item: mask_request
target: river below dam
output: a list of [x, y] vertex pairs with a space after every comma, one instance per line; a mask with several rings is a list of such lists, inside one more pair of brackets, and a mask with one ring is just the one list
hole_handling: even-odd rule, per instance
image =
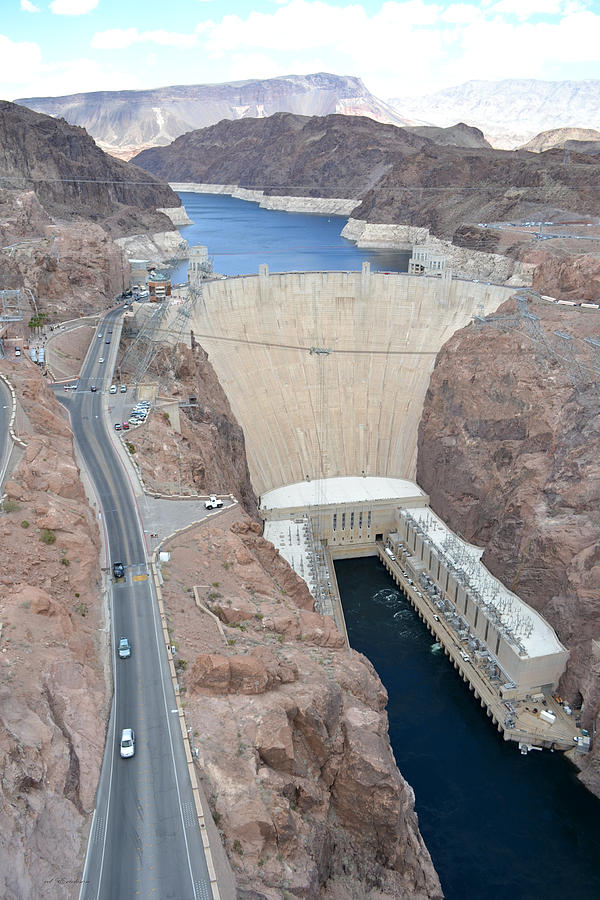
[[447, 900], [555, 900], [580, 897], [600, 897], [600, 802], [577, 781], [575, 768], [560, 753], [534, 752], [522, 757], [515, 743], [506, 743], [410, 605], [377, 558], [338, 560], [335, 565], [351, 646], [369, 657], [387, 689], [390, 739], [400, 771], [414, 789], [420, 828], [440, 878]]
[[[363, 262], [368, 261], [374, 271], [407, 271], [410, 252], [383, 250], [359, 250], [354, 243], [339, 236], [348, 219], [341, 216], [312, 215], [262, 209], [258, 204], [223, 195], [182, 192], [179, 195], [193, 224], [178, 229], [190, 246], [201, 244], [207, 247], [215, 272], [227, 275], [256, 274], [260, 264], [267, 263], [271, 272], [302, 271], [339, 271], [360, 270]], [[187, 275], [187, 260], [180, 262], [169, 274], [173, 283], [185, 282]]]
[[[568, 898], [600, 898], [600, 802], [577, 781], [575, 768], [559, 753], [534, 752], [522, 757], [514, 743], [505, 743], [416, 614], [376, 558], [337, 561], [336, 568], [351, 645], [371, 660], [388, 691], [390, 738], [399, 769], [415, 791], [420, 827], [448, 900], [564, 900]], [[258, 205], [226, 196], [182, 193], [181, 198], [194, 224], [179, 229], [189, 243], [206, 245], [217, 272], [231, 275], [257, 273], [259, 264], [267, 263], [272, 271], [355, 270], [367, 259], [376, 270], [406, 271], [408, 254], [361, 250], [339, 236], [345, 218], [297, 214], [260, 209]], [[173, 281], [184, 281], [187, 273], [187, 261], [171, 272]]]

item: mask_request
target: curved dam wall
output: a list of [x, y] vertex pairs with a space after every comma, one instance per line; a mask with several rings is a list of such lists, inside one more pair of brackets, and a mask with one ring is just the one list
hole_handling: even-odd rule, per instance
[[509, 287], [438, 278], [397, 274], [370, 273], [367, 263], [361, 272], [270, 274], [263, 266], [259, 275], [206, 282], [192, 304], [190, 325], [198, 342], [205, 348], [245, 435], [250, 474], [256, 493], [303, 480], [348, 475], [379, 475], [415, 480], [417, 435], [425, 394], [438, 350], [455, 331], [468, 323], [474, 314], [490, 314], [513, 293]]

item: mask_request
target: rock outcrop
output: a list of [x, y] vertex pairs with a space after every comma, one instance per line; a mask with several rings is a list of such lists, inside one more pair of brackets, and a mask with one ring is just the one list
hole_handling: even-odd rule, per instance
[[[397, 770], [388, 738], [385, 689], [367, 659], [346, 649], [332, 621], [312, 611], [312, 599], [304, 583], [260, 534], [260, 527], [231, 510], [168, 543], [172, 558], [162, 571], [167, 577], [163, 592], [177, 646], [176, 665], [192, 724], [203, 722], [193, 733], [205, 787], [237, 878], [240, 899], [279, 900], [285, 896], [339, 900], [347, 898], [441, 898], [440, 885], [419, 832], [412, 791]], [[221, 620], [224, 636], [209, 617], [178, 585], [195, 585], [199, 600]]]
[[127, 163], [111, 158], [101, 150], [83, 128], [72, 126], [63, 120], [40, 114], [13, 103], [0, 100], [0, 168], [3, 174], [3, 187], [18, 190], [33, 190], [46, 211], [51, 216], [71, 221], [78, 219], [102, 224], [105, 230], [116, 236], [149, 231], [165, 231], [173, 228], [167, 216], [156, 211], [160, 207], [180, 207], [181, 201], [168, 186]]
[[98, 529], [82, 489], [66, 417], [36, 369], [25, 361], [17, 368], [4, 363], [1, 370], [13, 380], [20, 407], [20, 433], [28, 447], [6, 486], [6, 496], [0, 511], [0, 536], [3, 558], [0, 576], [0, 896], [30, 900], [76, 897], [86, 844], [85, 826], [92, 810], [103, 749], [109, 695], [102, 661], [107, 648], [102, 633], [103, 617], [99, 598]]
[[600, 300], [600, 256], [596, 254], [573, 254], [560, 258], [552, 257], [540, 264], [535, 270], [533, 280], [533, 288], [541, 294], [553, 296], [558, 299], [568, 299], [576, 302]]
[[[38, 310], [52, 317], [69, 318], [71, 313], [85, 314], [105, 307], [129, 282], [129, 265], [120, 248], [100, 225], [89, 223], [83, 229], [80, 224], [64, 222], [56, 225], [44, 209], [33, 191], [21, 192], [0, 190], [0, 241], [5, 250], [0, 256], [0, 277], [4, 290], [27, 289], [36, 299]], [[25, 294], [25, 301], [31, 295]]]
[[234, 417], [227, 399], [204, 350], [194, 342], [192, 350], [181, 343], [174, 348], [162, 349], [155, 359], [149, 377], [156, 376], [159, 381], [161, 395], [187, 402], [190, 397], [196, 398], [192, 404], [180, 410], [180, 431], [176, 430], [167, 415], [156, 414], [149, 423], [135, 432], [135, 444], [144, 481], [148, 489], [167, 494], [194, 493], [233, 493], [251, 515], [256, 515], [257, 503], [250, 481], [245, 452], [244, 434]]
[[595, 145], [596, 152], [600, 152], [600, 131], [590, 128], [574, 128], [564, 127], [542, 132], [538, 134], [519, 149], [535, 152], [543, 152], [550, 149], [563, 148], [572, 149], [576, 152], [582, 152], [582, 145]]
[[565, 168], [561, 151], [545, 154], [507, 153], [482, 147], [468, 148], [440, 144], [403, 128], [378, 123], [366, 118], [334, 115], [311, 118], [280, 112], [268, 118], [225, 122], [181, 136], [168, 147], [146, 150], [133, 159], [137, 165], [169, 181], [225, 185], [261, 190], [267, 194], [343, 198], [362, 197], [361, 203], [351, 212], [353, 218], [381, 224], [401, 224], [428, 227], [435, 236], [449, 240], [461, 224], [518, 217], [547, 219], [547, 209], [596, 214], [597, 200], [594, 184], [600, 170], [593, 157], [576, 157], [582, 164]]
[[[598, 648], [600, 637], [599, 562], [600, 524], [599, 494], [600, 490], [600, 396], [598, 392], [598, 352], [585, 338], [598, 334], [598, 312], [530, 302], [529, 310], [537, 319], [522, 317], [516, 301], [508, 301], [489, 324], [469, 326], [453, 336], [438, 355], [425, 403], [419, 434], [417, 481], [429, 493], [434, 510], [467, 540], [485, 548], [483, 562], [503, 582], [546, 617], [572, 654], [560, 690], [582, 714], [583, 727], [600, 727], [600, 669]], [[579, 757], [583, 780], [600, 795], [600, 747], [597, 743], [589, 757]]]
[[167, 215], [158, 209], [180, 208], [180, 199], [167, 185], [128, 164], [113, 159], [102, 152], [84, 130], [8, 102], [0, 102], [0, 167], [3, 177], [0, 198], [0, 280], [2, 289], [26, 289], [23, 298], [27, 303], [32, 293], [37, 303], [28, 312], [65, 318], [103, 308], [129, 285], [129, 266], [125, 255], [114, 239], [121, 239], [125, 250], [142, 245], [152, 258], [166, 259], [179, 254], [182, 239]]

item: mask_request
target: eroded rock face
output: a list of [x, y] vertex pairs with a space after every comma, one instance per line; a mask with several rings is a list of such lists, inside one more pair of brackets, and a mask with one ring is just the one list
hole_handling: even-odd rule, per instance
[[193, 343], [193, 349], [180, 342], [176, 347], [162, 350], [155, 361], [153, 374], [160, 380], [162, 394], [169, 397], [186, 400], [191, 396], [196, 398], [196, 406], [180, 410], [181, 433], [177, 432], [166, 418], [159, 415], [153, 416], [150, 424], [137, 430], [135, 442], [145, 484], [149, 489], [168, 494], [178, 494], [181, 488], [196, 493], [233, 493], [251, 515], [256, 515], [257, 501], [251, 486], [245, 452], [244, 435], [233, 414], [226, 396], [205, 353], [199, 345]]
[[533, 285], [534, 289], [542, 294], [548, 294], [559, 299], [570, 299], [577, 302], [586, 301], [597, 301], [600, 297], [600, 255], [570, 255], [561, 259], [554, 257], [545, 261], [538, 266], [534, 274]]
[[53, 223], [33, 192], [0, 191], [0, 240], [3, 246], [12, 247], [11, 253], [3, 253], [0, 265], [0, 276], [6, 289], [28, 288], [37, 300], [39, 310], [66, 319], [69, 312], [86, 313], [100, 310], [129, 283], [130, 265], [121, 250], [101, 226], [90, 223], [85, 227], [67, 222]]
[[29, 445], [6, 487], [7, 501], [0, 515], [1, 570], [0, 575], [0, 619], [2, 626], [0, 645], [0, 896], [30, 900], [74, 897], [83, 862], [86, 836], [83, 828], [92, 809], [103, 751], [107, 700], [100, 639], [102, 621], [98, 586], [98, 531], [80, 482], [66, 418], [34, 366], [2, 364], [2, 371], [10, 376], [27, 419], [20, 433]]
[[[260, 536], [258, 526], [233, 509], [170, 542], [171, 557], [163, 592], [183, 664], [180, 678], [194, 727], [199, 766], [236, 875], [239, 897], [278, 900], [283, 896], [340, 900], [351, 897], [408, 898], [442, 897], [439, 882], [419, 832], [412, 791], [398, 772], [389, 743], [385, 690], [370, 663], [362, 655], [345, 649], [332, 621], [315, 613], [311, 596], [273, 547]], [[196, 607], [190, 589], [194, 583], [200, 600], [222, 621], [224, 636], [204, 611]], [[249, 582], [248, 570], [257, 573]]]
[[[482, 560], [496, 576], [546, 617], [572, 654], [559, 690], [578, 710], [584, 700], [583, 725], [599, 725], [600, 675], [597, 642], [600, 638], [600, 555], [598, 549], [600, 538], [600, 400], [595, 349], [583, 339], [598, 332], [597, 311], [556, 307], [541, 301], [528, 307], [539, 320], [523, 319], [514, 300], [497, 311], [507, 317], [502, 325], [469, 326], [453, 336], [439, 354], [427, 394], [419, 435], [417, 481], [430, 495], [433, 509], [467, 540], [486, 548]], [[590, 756], [578, 759], [583, 767], [582, 779], [600, 795], [599, 743]]]

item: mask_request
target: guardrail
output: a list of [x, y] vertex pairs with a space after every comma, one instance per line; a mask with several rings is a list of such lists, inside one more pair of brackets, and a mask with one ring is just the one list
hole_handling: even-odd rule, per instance
[[13, 386], [9, 379], [2, 373], [0, 373], [0, 378], [5, 384], [10, 391], [12, 403], [12, 410], [9, 422], [9, 434], [14, 443], [23, 448], [27, 448], [27, 443], [25, 442], [17, 436], [14, 430], [14, 424], [16, 417], [16, 411], [17, 405], [16, 394]]

